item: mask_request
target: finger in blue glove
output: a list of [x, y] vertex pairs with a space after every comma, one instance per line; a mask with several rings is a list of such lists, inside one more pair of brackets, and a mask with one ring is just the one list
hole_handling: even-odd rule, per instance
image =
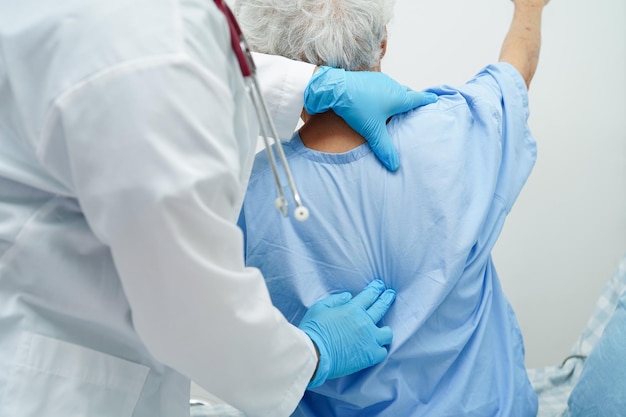
[[394, 301], [396, 294], [394, 290], [386, 289], [382, 280], [374, 280], [363, 291], [353, 298], [350, 293], [335, 294], [321, 300], [311, 306], [303, 318], [299, 326], [313, 341], [319, 351], [319, 361], [316, 373], [308, 388], [318, 387], [327, 380], [345, 376], [382, 362], [388, 356], [385, 346], [391, 343], [393, 335], [389, 327], [378, 327], [377, 324], [386, 313]]
[[434, 93], [416, 92], [400, 84], [385, 74], [380, 72], [357, 71], [353, 72], [329, 67], [320, 67], [314, 74], [305, 90], [304, 100], [306, 113], [313, 114], [321, 113], [332, 110], [357, 132], [367, 140], [373, 152], [389, 170], [394, 171], [399, 168], [399, 159], [386, 128], [386, 122], [390, 117], [437, 101], [438, 97]]

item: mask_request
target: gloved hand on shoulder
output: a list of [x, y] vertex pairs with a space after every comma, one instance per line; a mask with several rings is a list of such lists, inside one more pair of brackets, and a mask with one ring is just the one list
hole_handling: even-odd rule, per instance
[[416, 92], [407, 87], [403, 86], [382, 72], [350, 71], [328, 67], [320, 67], [313, 75], [305, 90], [304, 100], [305, 110], [310, 114], [321, 113], [332, 110], [357, 132], [367, 140], [374, 153], [389, 170], [396, 171], [399, 166], [399, 159], [386, 128], [386, 122], [392, 116], [437, 101], [438, 97], [432, 93]]

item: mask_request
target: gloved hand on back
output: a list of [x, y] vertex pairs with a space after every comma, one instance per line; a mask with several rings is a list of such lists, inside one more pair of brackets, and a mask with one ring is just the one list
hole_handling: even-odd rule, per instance
[[438, 97], [432, 93], [416, 92], [407, 87], [403, 86], [382, 72], [350, 71], [328, 67], [320, 67], [314, 74], [305, 90], [304, 102], [306, 113], [313, 114], [321, 113], [332, 110], [357, 132], [367, 140], [374, 153], [389, 170], [394, 171], [399, 168], [399, 159], [386, 128], [386, 123], [389, 117], [437, 101]]
[[379, 363], [387, 357], [387, 350], [384, 346], [392, 342], [392, 330], [388, 327], [379, 328], [377, 324], [385, 314], [395, 299], [395, 290], [386, 290], [383, 281], [375, 280], [366, 287], [363, 291], [353, 298], [349, 292], [332, 295], [319, 301], [311, 306], [303, 318], [299, 326], [313, 341], [319, 352], [318, 368], [308, 388], [313, 388], [323, 384], [326, 380], [348, 375]]

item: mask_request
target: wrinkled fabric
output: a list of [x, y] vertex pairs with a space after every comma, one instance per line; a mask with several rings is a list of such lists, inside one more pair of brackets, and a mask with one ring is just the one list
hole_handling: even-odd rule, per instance
[[400, 156], [400, 170], [391, 174], [377, 161], [367, 143], [342, 154], [328, 154], [306, 148], [297, 134], [283, 145], [302, 198], [312, 216], [303, 224], [291, 215], [285, 219], [274, 209], [271, 171], [265, 154], [257, 156], [239, 223], [245, 235], [246, 265], [260, 268], [269, 287], [273, 302], [293, 324], [299, 322], [308, 307], [323, 296], [347, 290], [355, 292], [374, 278], [382, 278], [388, 287], [397, 290], [397, 300], [380, 324], [390, 326], [395, 333], [386, 362], [348, 377], [332, 380], [306, 394], [294, 416], [506, 417], [535, 417], [538, 402], [526, 375], [522, 336], [514, 314], [502, 290], [490, 254], [510, 210], [531, 171], [536, 157], [536, 146], [527, 126], [528, 110], [526, 87], [519, 73], [507, 63], [490, 65], [461, 87], [441, 86], [428, 90], [439, 95], [438, 102], [393, 118], [387, 127]]

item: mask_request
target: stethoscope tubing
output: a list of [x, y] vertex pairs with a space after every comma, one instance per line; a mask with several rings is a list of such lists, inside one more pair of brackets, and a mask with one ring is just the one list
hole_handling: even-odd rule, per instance
[[240, 66], [241, 71], [259, 123], [260, 130], [268, 156], [269, 161], [276, 186], [278, 196], [275, 201], [275, 206], [284, 216], [288, 216], [288, 204], [284, 195], [276, 162], [276, 158], [268, 136], [272, 136], [280, 162], [283, 166], [289, 187], [296, 205], [294, 213], [295, 218], [300, 221], [306, 220], [309, 215], [308, 209], [303, 205], [299, 194], [279, 137], [267, 105], [260, 88], [256, 74], [256, 67], [246, 40], [230, 8], [221, 0], [214, 0], [216, 5], [224, 15], [228, 23], [231, 36], [231, 44]]

